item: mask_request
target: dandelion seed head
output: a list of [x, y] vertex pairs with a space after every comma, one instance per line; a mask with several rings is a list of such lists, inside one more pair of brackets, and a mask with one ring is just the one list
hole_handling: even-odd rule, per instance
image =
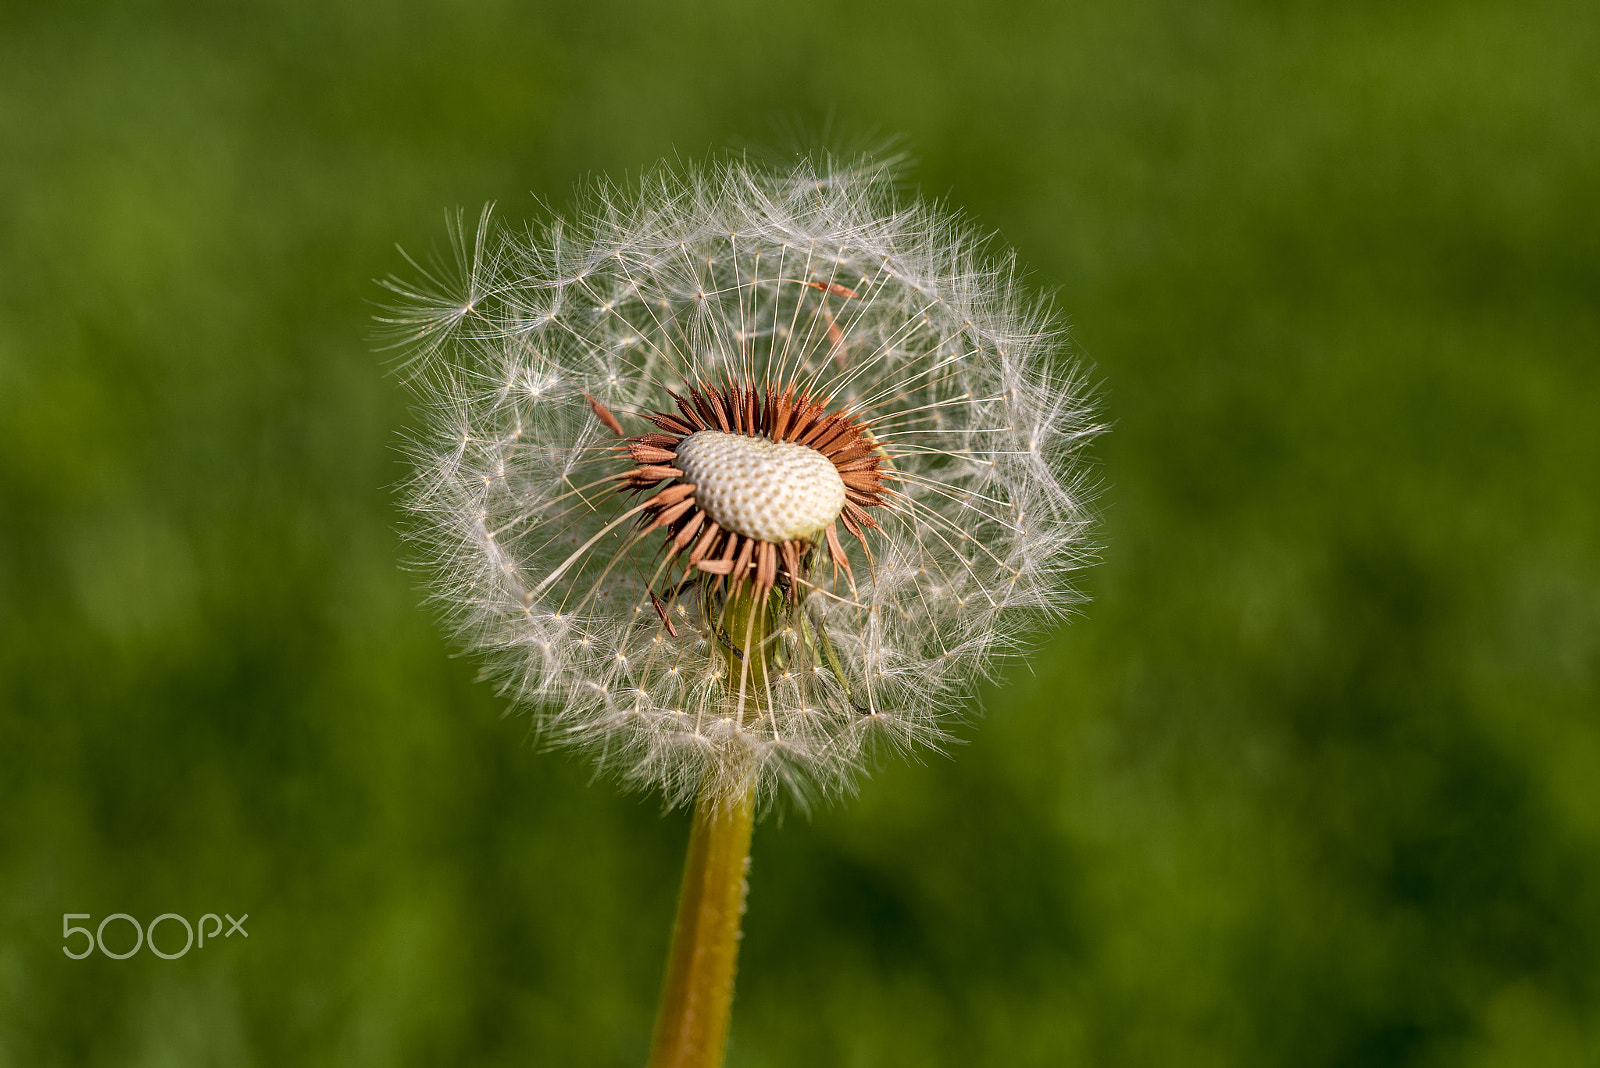
[[418, 281], [389, 280], [398, 303], [384, 315], [426, 415], [406, 496], [435, 597], [461, 642], [478, 652], [507, 695], [530, 710], [546, 740], [584, 749], [622, 780], [682, 804], [723, 783], [732, 794], [754, 774], [765, 799], [809, 800], [850, 791], [875, 746], [903, 752], [941, 744], [979, 679], [1025, 646], [1029, 632], [1081, 602], [1070, 581], [1091, 555], [1082, 446], [1099, 429], [1054, 311], [1019, 286], [1013, 265], [946, 211], [896, 195], [890, 172], [869, 162], [804, 161], [780, 171], [738, 161], [650, 172], [634, 188], [595, 184], [579, 217], [520, 232], [496, 224], [487, 209], [472, 234], [456, 221], [453, 265], [417, 267]]

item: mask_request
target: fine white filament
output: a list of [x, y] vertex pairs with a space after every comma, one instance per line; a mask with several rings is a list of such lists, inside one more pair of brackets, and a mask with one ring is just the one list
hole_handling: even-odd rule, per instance
[[[1013, 264], [943, 210], [896, 195], [890, 172], [870, 162], [805, 161], [778, 171], [741, 161], [652, 172], [629, 190], [602, 183], [588, 190], [580, 216], [524, 231], [500, 228], [486, 211], [475, 233], [457, 232], [457, 262], [386, 283], [401, 299], [386, 318], [428, 418], [412, 444], [417, 469], [406, 494], [437, 603], [509, 696], [532, 712], [546, 740], [582, 747], [627, 783], [661, 790], [669, 805], [692, 802], [702, 786], [757, 771], [763, 798], [810, 799], [849, 791], [873, 749], [937, 746], [1000, 655], [1019, 652], [1028, 633], [1081, 601], [1068, 579], [1090, 556], [1081, 446], [1097, 429], [1081, 377], [1066, 357], [1064, 327], [1048, 305], [1021, 292]], [[664, 531], [642, 532], [636, 499], [616, 492], [628, 456], [586, 398], [593, 397], [633, 437], [655, 429], [644, 419], [696, 384], [793, 387], [870, 427], [888, 492], [840, 568], [819, 544], [792, 585], [793, 603], [757, 650], [763, 672], [729, 671], [728, 640], [710, 616], [697, 577], [667, 558]], [[799, 444], [776, 456], [710, 431], [684, 441], [683, 483], [698, 481], [708, 517], [758, 541], [813, 537], [839, 514], [843, 489], [829, 463], [810, 464]], [[760, 692], [740, 693], [744, 678], [760, 678]]]

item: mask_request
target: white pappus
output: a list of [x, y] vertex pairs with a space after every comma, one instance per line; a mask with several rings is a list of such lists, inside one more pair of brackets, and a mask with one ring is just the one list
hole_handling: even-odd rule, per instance
[[400, 299], [385, 318], [428, 419], [411, 440], [416, 469], [405, 491], [435, 595], [457, 634], [552, 742], [580, 746], [629, 784], [660, 789], [669, 804], [691, 802], [702, 789], [734, 793], [756, 778], [762, 798], [808, 800], [849, 790], [872, 748], [936, 746], [999, 655], [1018, 651], [1029, 629], [1081, 601], [1068, 580], [1091, 554], [1082, 446], [1098, 429], [1082, 376], [1066, 356], [1064, 327], [1046, 302], [1025, 295], [1012, 264], [945, 210], [897, 195], [888, 167], [804, 158], [787, 169], [736, 161], [654, 170], [630, 188], [594, 184], [578, 219], [515, 232], [483, 217], [474, 235], [456, 231], [459, 267], [386, 283]]

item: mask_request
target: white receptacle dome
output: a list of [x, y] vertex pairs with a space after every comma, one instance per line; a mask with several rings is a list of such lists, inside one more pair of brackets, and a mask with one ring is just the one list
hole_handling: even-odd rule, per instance
[[846, 500], [845, 486], [833, 462], [807, 445], [774, 442], [765, 438], [709, 430], [692, 433], [677, 446], [675, 466], [683, 471], [682, 482], [695, 484], [697, 505], [722, 528], [765, 542], [780, 543], [791, 540], [814, 538], [837, 518]]

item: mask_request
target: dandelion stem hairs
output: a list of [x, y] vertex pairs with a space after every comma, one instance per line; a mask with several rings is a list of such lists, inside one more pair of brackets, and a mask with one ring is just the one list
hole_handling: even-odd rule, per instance
[[533, 713], [547, 741], [581, 747], [626, 783], [659, 790], [671, 805], [704, 795], [808, 801], [847, 791], [873, 751], [938, 745], [980, 678], [1043, 617], [1060, 616], [1080, 600], [1068, 581], [1089, 552], [1080, 448], [1096, 428], [1080, 375], [1064, 361], [1064, 330], [1048, 305], [1021, 292], [1014, 265], [945, 211], [897, 194], [890, 170], [871, 161], [801, 160], [783, 169], [736, 161], [655, 170], [627, 188], [601, 181], [586, 191], [579, 216], [520, 231], [498, 226], [486, 211], [474, 234], [456, 228], [456, 260], [387, 284], [399, 299], [384, 317], [429, 419], [413, 441], [416, 471], [406, 490], [438, 604], [510, 696]]

